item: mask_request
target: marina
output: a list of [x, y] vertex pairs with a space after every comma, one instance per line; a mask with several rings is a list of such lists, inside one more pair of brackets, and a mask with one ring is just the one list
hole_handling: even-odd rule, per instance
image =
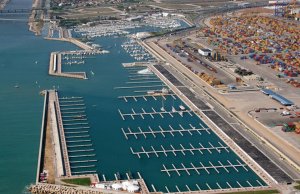
[[[194, 110], [190, 110], [187, 106], [182, 106], [183, 104], [174, 91], [169, 90], [170, 93], [162, 93], [162, 88], [168, 86], [152, 85], [150, 81], [147, 85], [141, 86], [137, 83], [130, 83], [131, 87], [127, 87], [125, 93], [129, 94], [135, 91], [136, 87], [139, 87], [142, 94], [137, 96], [133, 95], [119, 96], [118, 99], [123, 99], [123, 103], [127, 104], [127, 108], [118, 109], [119, 117], [126, 123], [130, 123], [130, 125], [121, 127], [121, 131], [126, 140], [133, 146], [129, 147], [130, 153], [140, 160], [151, 160], [158, 168], [157, 170], [165, 173], [168, 177], [172, 174], [182, 176], [185, 171], [187, 175], [193, 177], [191, 180], [204, 172], [208, 175], [214, 174], [243, 173], [253, 173], [249, 166], [238, 159], [219, 159], [216, 155], [221, 154], [223, 157], [227, 154], [232, 155], [231, 148], [224, 144], [220, 139], [217, 142], [204, 140], [205, 137], [210, 136], [214, 138], [215, 135], [207, 125], [201, 121], [195, 115]], [[253, 181], [247, 180], [243, 184], [241, 180], [234, 182], [229, 181], [216, 184], [210, 183], [201, 184], [197, 183], [199, 189], [192, 185], [180, 185], [180, 181], [177, 183], [175, 188], [170, 185], [158, 186], [159, 184], [152, 182], [149, 188], [152, 191], [162, 190], [165, 192], [179, 192], [198, 190], [208, 190], [232, 188], [257, 187], [266, 187], [264, 181], [259, 178]], [[146, 68], [135, 66], [127, 66], [128, 74], [130, 76], [135, 72]], [[207, 161], [198, 161], [193, 157], [200, 155], [214, 155]], [[164, 158], [168, 161], [175, 156], [177, 163], [159, 163], [160, 158]], [[175, 78], [170, 74], [166, 75], [180, 87], [184, 86], [180, 82], [176, 82]], [[155, 120], [157, 124], [145, 125], [141, 120], [150, 121], [151, 119]], [[157, 143], [161, 138], [169, 140], [170, 144], [159, 144]], [[148, 94], [150, 87], [157, 87], [156, 92]], [[179, 123], [175, 120], [181, 117], [190, 122], [185, 124], [182, 119]], [[188, 141], [183, 138], [187, 135], [193, 138]], [[141, 103], [153, 104], [151, 106], [144, 107]], [[147, 180], [148, 175], [143, 173], [143, 170], [139, 170]], [[142, 143], [140, 139], [148, 140]], [[124, 88], [120, 86], [114, 89]], [[129, 122], [134, 119], [135, 123]], [[152, 67], [146, 66], [152, 70], [153, 71]], [[176, 141], [171, 140], [175, 137]], [[152, 161], [156, 158], [156, 162]], [[217, 158], [212, 160], [215, 156]]]
[[[47, 121], [50, 125], [46, 126], [46, 136], [42, 136], [41, 142], [45, 142], [44, 145], [47, 145], [49, 140], [52, 139], [54, 148], [55, 156], [54, 161], [55, 165], [51, 167], [51, 160], [49, 154], [49, 148], [41, 147], [41, 149], [44, 149], [45, 158], [40, 158], [40, 162], [36, 181], [41, 182], [46, 178], [42, 176], [42, 172], [47, 172], [46, 179], [53, 180], [49, 176], [54, 173], [58, 177], [62, 178], [77, 175], [96, 174], [96, 163], [99, 161], [95, 158], [96, 156], [88, 130], [89, 128], [86, 115], [83, 110], [79, 113], [75, 111], [71, 113], [66, 112], [71, 108], [61, 108], [64, 107], [72, 107], [72, 109], [76, 110], [80, 107], [86, 106], [82, 97], [58, 97], [58, 92], [54, 90], [49, 91], [44, 91], [45, 99], [45, 115], [49, 115]], [[83, 124], [82, 120], [86, 121]], [[90, 176], [95, 176], [97, 180], [97, 175]], [[79, 100], [80, 104], [77, 104]], [[48, 119], [51, 118], [50, 121]]]
[[[74, 174], [78, 175], [79, 174], [96, 173], [96, 166], [95, 162], [97, 161], [95, 152], [90, 135], [85, 131], [81, 131], [84, 130], [90, 129], [86, 113], [81, 111], [80, 113], [76, 112], [71, 113], [66, 111], [73, 110], [85, 110], [86, 108], [83, 100], [79, 97], [81, 100], [81, 105], [76, 101], [70, 101], [75, 99], [74, 98], [64, 97], [60, 99], [60, 109], [62, 112], [62, 120], [64, 129], [67, 133], [66, 138], [66, 142], [68, 150], [68, 156], [71, 164], [70, 167], [72, 171], [72, 175]], [[79, 162], [80, 160], [80, 165], [75, 165]], [[65, 107], [73, 107], [71, 108], [63, 108]], [[76, 132], [76, 135], [73, 133]]]
[[[50, 56], [49, 69], [49, 75], [65, 77], [71, 78], [84, 79], [88, 79], [86, 73], [87, 72], [63, 72], [62, 69], [62, 65], [83, 64], [85, 63], [83, 59], [85, 56], [89, 55], [104, 54], [108, 52], [106, 51], [71, 51], [67, 52], [52, 52]], [[75, 58], [79, 58], [81, 60], [71, 60]]]
[[63, 73], [62, 70], [62, 63], [61, 54], [57, 53], [51, 53], [50, 57], [49, 70], [49, 75], [59, 76], [66, 77], [82, 79], [87, 79], [86, 73], [84, 72], [73, 72]]
[[[273, 184], [291, 182], [290, 177], [234, 128], [240, 123], [228, 121], [217, 112], [218, 108], [201, 97], [171, 70], [170, 65], [162, 60], [158, 61], [148, 45], [137, 37], [144, 32], [154, 32], [158, 29], [174, 30], [180, 28], [183, 20], [179, 15], [171, 14], [167, 17], [162, 14], [150, 15], [143, 18], [143, 22], [134, 22], [129, 18], [120, 20], [90, 23], [69, 29], [53, 26], [47, 24], [42, 33], [50, 41], [40, 40], [31, 45], [36, 50], [30, 54], [36, 56], [35, 60], [25, 58], [26, 69], [9, 64], [0, 58], [0, 68], [6, 68], [10, 72], [28, 72], [35, 68], [39, 72], [47, 70], [50, 75], [59, 76], [63, 78], [48, 77], [44, 78], [38, 74], [29, 74], [26, 78], [11, 80], [12, 73], [4, 76], [5, 89], [16, 95], [21, 94], [22, 101], [17, 101], [16, 105], [21, 106], [22, 115], [28, 122], [32, 122], [32, 110], [27, 109], [21, 103], [38, 101], [32, 95], [40, 93], [44, 95], [44, 110], [43, 114], [38, 165], [35, 184], [31, 188], [33, 193], [43, 192], [66, 193], [112, 193], [116, 194], [134, 192], [145, 194], [152, 193], [222, 193], [238, 191], [252, 191], [274, 189]], [[66, 187], [64, 180], [89, 178], [88, 186]], [[41, 61], [47, 61], [50, 53], [49, 67], [40, 65]], [[26, 50], [24, 46], [21, 51], [16, 52], [16, 59]], [[47, 49], [36, 52], [39, 48], [34, 45], [42, 45]], [[25, 135], [32, 136], [32, 132], [25, 131], [29, 126], [24, 126]], [[74, 45], [83, 50], [74, 50]], [[87, 38], [86, 42], [82, 42], [80, 38]], [[72, 43], [71, 47], [64, 42]], [[84, 82], [79, 79], [89, 79]], [[7, 174], [11, 169], [2, 173]], [[40, 102], [38, 110], [42, 106]]]
[[[88, 44], [78, 40], [74, 38], [72, 38], [72, 34], [70, 30], [68, 30], [56, 27], [51, 27], [53, 28], [49, 28], [48, 36], [44, 39], [50, 40], [54, 40], [63, 41], [69, 42], [84, 50], [68, 51], [56, 52], [52, 52], [50, 55], [49, 70], [48, 69], [49, 75], [64, 77], [82, 79], [88, 79], [86, 73], [87, 72], [63, 72], [62, 69], [62, 64], [67, 65], [82, 64], [86, 63], [84, 59], [88, 56], [100, 54], [106, 54], [110, 52], [106, 50], [99, 49], [100, 46], [96, 44], [92, 44], [92, 47]], [[53, 38], [55, 31], [57, 31], [59, 37], [57, 38]]]
[[[56, 91], [56, 108], [62, 116], [58, 116], [58, 125], [62, 134], [61, 138], [62, 148], [63, 164], [65, 170], [60, 173], [71, 176], [89, 174], [95, 174], [99, 177], [99, 181], [104, 181], [122, 180], [132, 178], [137, 178], [142, 175], [150, 192], [160, 191], [167, 192], [191, 192], [201, 190], [216, 191], [220, 189], [226, 189], [237, 188], [245, 190], [254, 188], [269, 188], [264, 180], [255, 175], [250, 165], [241, 161], [234, 153], [229, 146], [216, 136], [213, 130], [196, 115], [195, 108], [191, 109], [180, 100], [176, 91], [172, 90], [165, 84], [153, 85], [152, 81], [141, 85], [137, 83], [130, 83], [131, 87], [121, 90], [115, 88], [124, 88], [120, 86], [114, 88], [118, 94], [122, 93], [126, 95], [116, 96], [118, 104], [121, 108], [117, 110], [121, 125], [119, 132], [127, 143], [128, 155], [125, 157], [131, 160], [151, 161], [156, 170], [152, 172], [155, 177], [160, 176], [165, 180], [163, 185], [154, 180], [149, 173], [145, 172], [144, 168], [130, 168], [130, 177], [125, 167], [123, 171], [118, 166], [118, 170], [112, 171], [118, 173], [109, 173], [100, 166], [106, 166], [106, 159], [96, 154], [99, 147], [94, 145], [92, 138], [89, 134], [90, 128], [87, 110], [83, 97], [59, 97]], [[137, 87], [145, 92], [138, 96], [132, 95]], [[207, 177], [213, 176], [219, 176], [217, 184]], [[249, 174], [234, 180], [234, 174]], [[199, 175], [207, 180], [204, 182], [198, 182]], [[186, 184], [181, 177], [189, 178], [190, 183]], [[142, 66], [132, 71], [139, 71], [146, 68]], [[169, 78], [175, 80], [171, 74], [165, 73]], [[148, 66], [155, 73], [155, 66]], [[155, 119], [155, 123], [143, 122]], [[167, 179], [172, 176], [172, 183]], [[224, 178], [230, 174], [230, 179]], [[159, 68], [163, 73], [168, 72]], [[167, 138], [167, 142], [160, 141]], [[180, 83], [178, 88], [183, 88]], [[198, 159], [203, 154], [204, 158]], [[128, 71], [128, 76], [132, 75]]]
[[[87, 116], [91, 110], [91, 105], [86, 106], [82, 97], [57, 97], [56, 108], [61, 116], [58, 120], [62, 136], [62, 165], [65, 171], [61, 171], [61, 175], [71, 176], [84, 175], [91, 175], [99, 177], [99, 182], [105, 185], [107, 181], [122, 181], [126, 179], [137, 179], [142, 175], [145, 186], [151, 192], [161, 191], [167, 193], [206, 191], [216, 192], [220, 190], [235, 189], [243, 190], [264, 189], [270, 188], [270, 175], [262, 173], [257, 175], [258, 170], [253, 162], [246, 159], [233, 144], [229, 144], [224, 138], [220, 138], [216, 131], [215, 126], [207, 123], [214, 121], [214, 119], [203, 121], [198, 112], [210, 118], [213, 108], [208, 104], [200, 100], [197, 96], [162, 65], [153, 62], [149, 63], [123, 63], [126, 77], [120, 84], [111, 87], [114, 92], [116, 113], [112, 118], [119, 121], [114, 128], [119, 130], [115, 131], [119, 141], [124, 145], [122, 149], [116, 152], [123, 152], [127, 154], [122, 156], [123, 161], [130, 160], [131, 164], [126, 163], [122, 164], [113, 162], [110, 153], [103, 157], [97, 154], [99, 149], [103, 150], [106, 146], [101, 143], [106, 136], [93, 137], [88, 134], [95, 129], [90, 127]], [[106, 148], [104, 152], [109, 153], [110, 149]], [[140, 162], [147, 163], [142, 166]], [[150, 76], [153, 80], [147, 80]], [[119, 138], [121, 134], [123, 141]], [[163, 182], [158, 180], [158, 176]], [[97, 105], [93, 106], [96, 110]], [[210, 177], [218, 177], [213, 179]]]
[[138, 40], [130, 39], [130, 40], [122, 44], [121, 47], [132, 57], [136, 60], [139, 61], [150, 61], [155, 59], [140, 45]]

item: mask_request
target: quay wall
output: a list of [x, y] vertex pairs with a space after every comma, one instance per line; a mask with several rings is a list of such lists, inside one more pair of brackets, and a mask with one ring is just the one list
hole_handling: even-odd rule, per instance
[[63, 160], [64, 165], [63, 165], [65, 173], [66, 176], [70, 177], [71, 175], [71, 171], [69, 159], [66, 142], [64, 131], [64, 129], [63, 125], [61, 112], [59, 102], [58, 93], [59, 92], [55, 91], [55, 105], [57, 120], [59, 134], [61, 149]]
[[88, 50], [93, 50], [93, 47], [90, 46], [74, 38], [52, 38], [46, 37], [43, 39], [52, 40], [63, 41], [72, 43], [81, 48], [81, 49]]
[[45, 129], [47, 126], [47, 121], [48, 103], [48, 91], [45, 90], [44, 102], [43, 109], [42, 123], [41, 128], [40, 140], [39, 149], [38, 159], [36, 179], [36, 185], [39, 181], [39, 175], [41, 172], [41, 167], [43, 167], [42, 162], [43, 162], [42, 158], [44, 157], [44, 153], [45, 139]]

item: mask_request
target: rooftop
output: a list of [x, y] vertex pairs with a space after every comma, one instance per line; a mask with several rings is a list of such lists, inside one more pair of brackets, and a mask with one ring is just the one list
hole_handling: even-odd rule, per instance
[[270, 96], [274, 99], [282, 104], [282, 105], [289, 106], [294, 104], [293, 102], [278, 94], [271, 90], [267, 89], [262, 89], [261, 91], [265, 94]]

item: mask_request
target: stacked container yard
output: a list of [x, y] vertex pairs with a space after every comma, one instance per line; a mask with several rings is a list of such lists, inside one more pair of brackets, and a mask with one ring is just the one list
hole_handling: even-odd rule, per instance
[[211, 28], [205, 28], [201, 31], [208, 39], [208, 43], [214, 47], [217, 47], [219, 51], [232, 55], [246, 54], [258, 64], [271, 64], [272, 69], [280, 71], [286, 76], [293, 77], [297, 76], [300, 72], [300, 27], [299, 23], [286, 21], [277, 18], [255, 15], [242, 15], [238, 17], [232, 17], [226, 16], [213, 18], [210, 20]]

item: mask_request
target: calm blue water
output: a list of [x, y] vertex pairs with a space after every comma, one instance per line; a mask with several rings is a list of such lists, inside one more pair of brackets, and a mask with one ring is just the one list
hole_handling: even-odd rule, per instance
[[[86, 107], [87, 123], [90, 138], [74, 138], [70, 140], [91, 140], [94, 151], [89, 153], [97, 156], [72, 158], [71, 161], [83, 160], [89, 158], [97, 159], [95, 167], [85, 168], [77, 168], [72, 172], [81, 172], [87, 170], [96, 170], [100, 178], [104, 175], [109, 180], [114, 180], [114, 173], [120, 173], [124, 179], [126, 173], [130, 171], [135, 178], [139, 171], [152, 191], [151, 184], [155, 186], [156, 190], [166, 191], [165, 186], [171, 191], [176, 191], [175, 184], [182, 190], [187, 190], [186, 184], [191, 190], [196, 189], [196, 183], [203, 189], [208, 189], [207, 183], [211, 188], [217, 188], [216, 181], [223, 188], [227, 188], [229, 182], [232, 187], [238, 187], [237, 180], [242, 186], [247, 186], [247, 180], [253, 185], [258, 185], [257, 179], [264, 184], [247, 166], [247, 171], [241, 167], [237, 167], [238, 172], [231, 168], [228, 173], [223, 169], [219, 169], [219, 173], [211, 169], [209, 174], [204, 170], [199, 170], [200, 176], [194, 171], [190, 171], [190, 175], [183, 171], [180, 177], [173, 171], [170, 178], [165, 172], [161, 172], [164, 164], [167, 168], [171, 168], [173, 163], [176, 167], [190, 167], [192, 162], [195, 166], [200, 166], [200, 162], [205, 166], [209, 166], [210, 162], [217, 165], [219, 161], [227, 165], [227, 160], [236, 165], [238, 160], [244, 163], [231, 151], [227, 152], [223, 150], [219, 153], [215, 150], [207, 151], [182, 154], [179, 151], [175, 157], [173, 153], [163, 154], [146, 156], [142, 154], [140, 159], [130, 151], [130, 147], [135, 151], [141, 151], [142, 145], [148, 152], [153, 148], [160, 151], [162, 146], [169, 150], [171, 145], [180, 150], [180, 144], [185, 147], [193, 146], [198, 148], [200, 143], [205, 147], [218, 146], [218, 142], [225, 145], [215, 134], [204, 131], [200, 134], [196, 132], [171, 135], [166, 133], [166, 138], [157, 133], [156, 138], [149, 134], [145, 140], [144, 136], [128, 136], [128, 141], [124, 136], [121, 127], [128, 133], [128, 127], [134, 132], [138, 132], [139, 127], [144, 131], [149, 131], [149, 126], [156, 132], [160, 126], [167, 131], [170, 125], [175, 129], [180, 129], [180, 125], [184, 128], [191, 128], [190, 124], [198, 128], [208, 127], [193, 114], [184, 113], [184, 118], [177, 114], [169, 115], [160, 116], [156, 115], [154, 119], [149, 116], [143, 118], [126, 116], [124, 122], [119, 114], [118, 109], [125, 113], [130, 113], [133, 109], [137, 112], [141, 112], [143, 108], [147, 113], [153, 109], [159, 111], [162, 105], [170, 112], [172, 105], [178, 109], [179, 105], [184, 105], [178, 98], [174, 99], [170, 96], [165, 100], [157, 96], [156, 100], [152, 98], [134, 100], [129, 98], [127, 102], [117, 97], [128, 95], [141, 95], [140, 90], [148, 90], [147, 88], [115, 89], [121, 86], [144, 86], [162, 85], [162, 83], [126, 83], [135, 82], [130, 76], [135, 76], [136, 71], [130, 71], [122, 67], [121, 63], [134, 61], [120, 46], [127, 39], [123, 37], [117, 38], [100, 38], [94, 41], [109, 50], [110, 54], [101, 55], [86, 59], [84, 65], [63, 66], [63, 71], [87, 71], [88, 80], [81, 80], [51, 77], [47, 75], [50, 51], [77, 50], [74, 45], [62, 42], [48, 41], [33, 35], [28, 29], [26, 22], [0, 21], [0, 79], [0, 108], [1, 135], [0, 140], [0, 193], [21, 193], [27, 185], [35, 180], [43, 100], [39, 93], [43, 89], [59, 88], [60, 96], [81, 96]], [[27, 0], [20, 1], [12, 0], [7, 8], [26, 8], [31, 6], [31, 1]], [[4, 16], [7, 17], [26, 17], [26, 15]], [[160, 81], [154, 76], [150, 76], [153, 81]], [[150, 89], [161, 89], [163, 86], [157, 86]], [[69, 141], [68, 145], [79, 145]], [[139, 29], [142, 31], [151, 29]], [[16, 84], [20, 88], [14, 88]], [[77, 153], [78, 156], [85, 153]]]

